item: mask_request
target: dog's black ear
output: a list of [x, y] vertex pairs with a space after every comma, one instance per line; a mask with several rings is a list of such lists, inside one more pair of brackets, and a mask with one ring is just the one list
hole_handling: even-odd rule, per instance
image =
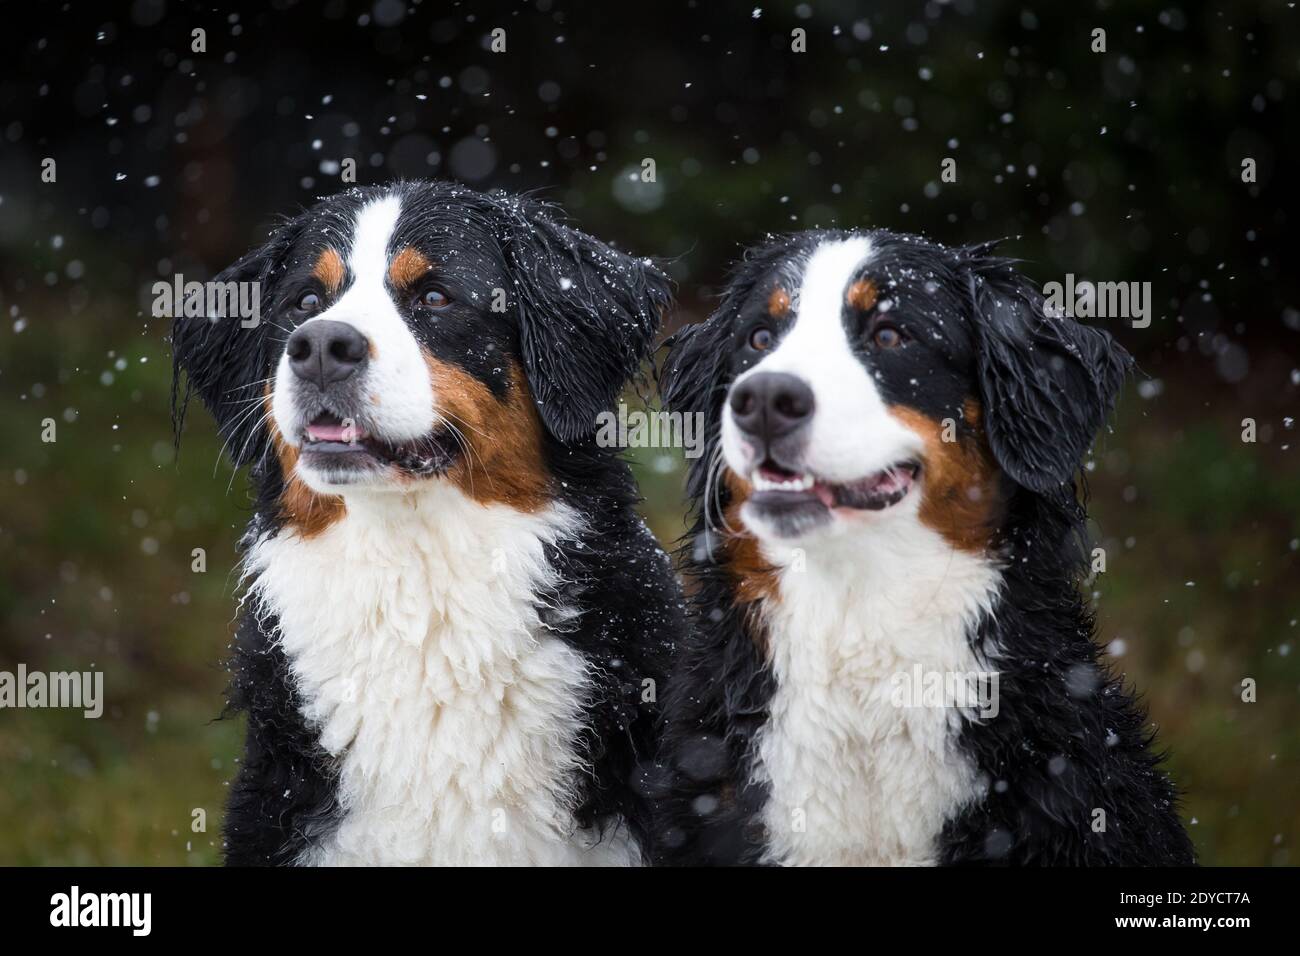
[[683, 327], [667, 339], [662, 363], [657, 372], [657, 383], [664, 409], [684, 415], [699, 415], [704, 424], [704, 454], [688, 461], [686, 486], [687, 496], [698, 504], [705, 502], [707, 480], [721, 427], [721, 408], [726, 392], [723, 381], [725, 363], [728, 356], [726, 345], [730, 332], [725, 318], [716, 315], [705, 321]]
[[666, 341], [666, 355], [658, 377], [659, 388], [665, 407], [673, 411], [705, 414], [711, 427], [720, 424], [721, 411], [726, 395], [726, 369], [731, 353], [730, 340], [742, 308], [753, 292], [757, 281], [772, 269], [773, 259], [788, 250], [788, 242], [780, 240], [749, 250], [731, 272], [716, 310], [703, 322], [683, 327]]
[[1092, 441], [1109, 414], [1133, 361], [1107, 332], [1081, 325], [1071, 317], [1048, 316], [1041, 293], [1015, 270], [1012, 260], [990, 256], [986, 246], [967, 251], [968, 280], [973, 310], [977, 374], [989, 447], [1004, 472], [1020, 486], [1041, 494], [1073, 480]]
[[171, 398], [174, 429], [178, 443], [190, 395], [195, 392], [214, 418], [223, 441], [236, 468], [262, 455], [265, 433], [261, 400], [266, 381], [274, 369], [272, 299], [272, 274], [281, 267], [296, 234], [294, 223], [288, 222], [279, 226], [264, 245], [251, 251], [216, 276], [209, 284], [214, 288], [236, 293], [243, 284], [243, 302], [255, 295], [259, 311], [255, 317], [232, 314], [228, 308], [223, 315], [193, 314], [184, 302], [172, 304], [176, 312], [172, 325], [173, 376]]
[[720, 363], [726, 356], [717, 334], [722, 322], [715, 320], [706, 321], [682, 327], [666, 340], [664, 361], [658, 375], [658, 384], [664, 407], [669, 410], [685, 413], [712, 413], [715, 402], [710, 400], [723, 392], [720, 386]]
[[663, 313], [671, 302], [671, 282], [648, 260], [622, 253], [589, 235], [558, 222], [547, 207], [533, 203], [515, 204], [507, 199], [507, 230], [503, 247], [513, 283], [513, 299], [517, 307], [523, 367], [544, 425], [563, 443], [575, 442], [597, 431], [599, 413], [610, 408], [623, 386], [637, 375], [642, 362], [650, 356]]

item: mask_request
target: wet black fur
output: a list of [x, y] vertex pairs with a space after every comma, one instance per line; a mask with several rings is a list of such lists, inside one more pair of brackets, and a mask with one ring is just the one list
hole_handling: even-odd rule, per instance
[[[968, 723], [960, 740], [989, 783], [984, 801], [948, 821], [936, 843], [944, 864], [1173, 865], [1194, 863], [1193, 847], [1178, 817], [1176, 790], [1162, 770], [1142, 706], [1099, 658], [1093, 613], [1080, 591], [1085, 562], [1086, 488], [1077, 479], [1083, 456], [1108, 415], [1131, 363], [1109, 334], [1066, 320], [1045, 320], [1042, 296], [988, 245], [952, 250], [912, 237], [872, 231], [873, 259], [868, 273], [890, 277], [880, 295], [894, 299], [891, 315], [941, 333], [918, 355], [902, 348], [876, 362], [913, 362], [904, 375], [878, 375], [887, 401], [919, 408], [934, 417], [959, 409], [967, 394], [980, 400], [990, 448], [1004, 476], [1007, 504], [993, 547], [1006, 565], [999, 606], [970, 636], [973, 642], [991, 637], [1004, 652], [990, 664], [1000, 671], [1000, 714], [988, 723]], [[753, 739], [766, 720], [775, 678], [765, 664], [751, 606], [740, 603], [713, 536], [730, 498], [724, 485], [707, 479], [718, 441], [728, 383], [755, 359], [744, 347], [744, 332], [760, 313], [773, 283], [793, 289], [808, 255], [819, 243], [848, 233], [811, 232], [778, 239], [749, 252], [734, 272], [713, 317], [674, 336], [660, 377], [666, 403], [674, 411], [706, 414], [706, 452], [693, 462], [687, 485], [693, 520], [681, 557], [693, 585], [691, 634], [682, 646], [665, 702], [666, 731], [653, 785], [661, 799], [656, 858], [675, 864], [751, 864], [763, 862], [765, 836], [760, 821], [766, 794], [751, 781]], [[1093, 808], [1106, 810], [1106, 833], [1092, 832]]]
[[[277, 227], [267, 242], [224, 271], [217, 280], [261, 281], [262, 322], [256, 329], [242, 329], [238, 319], [179, 318], [173, 325], [174, 415], [179, 436], [189, 393], [195, 392], [215, 418], [235, 466], [249, 466], [256, 511], [240, 547], [281, 530], [279, 503], [285, 482], [257, 401], [299, 317], [294, 308], [306, 287], [324, 293], [309, 275], [323, 246], [350, 238], [353, 216], [364, 203], [393, 188], [402, 196], [403, 213], [388, 253], [412, 244], [439, 266], [434, 277], [457, 304], [435, 320], [407, 315], [416, 337], [440, 360], [458, 365], [503, 397], [509, 358], [523, 367], [545, 426], [543, 454], [556, 496], [586, 516], [586, 531], [548, 550], [563, 593], [537, 595], [539, 607], [576, 608], [578, 615], [551, 623], [556, 633], [592, 661], [595, 686], [580, 744], [591, 766], [579, 783], [578, 823], [590, 827], [628, 826], [646, 847], [650, 809], [641, 788], [642, 764], [650, 757], [658, 709], [641, 681], [663, 682], [674, 641], [683, 628], [681, 596], [668, 559], [635, 512], [637, 493], [629, 471], [616, 450], [596, 446], [596, 413], [609, 406], [649, 353], [670, 294], [668, 282], [656, 268], [561, 223], [551, 208], [519, 197], [481, 194], [449, 183], [407, 182], [392, 187], [355, 189], [328, 199]], [[284, 652], [270, 637], [275, 621], [258, 622], [258, 608], [247, 608], [238, 625], [230, 665], [229, 710], [247, 715], [245, 757], [231, 789], [224, 830], [226, 861], [231, 864], [289, 864], [338, 821], [334, 764], [305, 720]], [[493, 288], [506, 288], [508, 309], [503, 315], [490, 309]]]

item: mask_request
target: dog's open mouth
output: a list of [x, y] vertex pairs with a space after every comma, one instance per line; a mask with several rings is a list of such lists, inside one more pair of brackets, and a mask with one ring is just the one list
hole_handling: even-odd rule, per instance
[[329, 413], [323, 413], [316, 416], [307, 426], [302, 437], [303, 451], [315, 454], [374, 454], [384, 450], [380, 444], [371, 439], [364, 427]]
[[301, 435], [301, 454], [304, 461], [313, 466], [327, 469], [336, 474], [350, 470], [393, 466], [410, 475], [419, 476], [438, 474], [446, 470], [454, 461], [458, 453], [458, 447], [449, 433], [433, 433], [416, 440], [399, 444], [385, 442], [370, 434], [363, 425], [328, 412], [323, 412], [313, 417]]
[[897, 462], [886, 468], [850, 482], [835, 483], [822, 480], [809, 473], [798, 473], [782, 467], [769, 459], [758, 466], [750, 477], [754, 491], [749, 500], [760, 507], [800, 506], [815, 501], [827, 509], [844, 508], [859, 510], [883, 510], [901, 502], [909, 493], [920, 473], [920, 463], [912, 459]]

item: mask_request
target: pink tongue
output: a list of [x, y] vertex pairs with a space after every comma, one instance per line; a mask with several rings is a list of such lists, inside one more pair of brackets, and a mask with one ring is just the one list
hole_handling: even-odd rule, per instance
[[308, 425], [307, 432], [309, 437], [315, 441], [355, 441], [364, 437], [364, 433], [358, 426], [352, 426], [321, 424]]

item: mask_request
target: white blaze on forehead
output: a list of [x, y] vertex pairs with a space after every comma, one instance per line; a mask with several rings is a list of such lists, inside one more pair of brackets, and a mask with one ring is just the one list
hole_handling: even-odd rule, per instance
[[[386, 282], [392, 241], [402, 210], [400, 198], [390, 194], [367, 203], [355, 214], [347, 262], [354, 281], [335, 303], [309, 321], [328, 320], [349, 323], [368, 339], [370, 358], [357, 374], [363, 377], [356, 385], [358, 423], [369, 433], [394, 445], [427, 436], [435, 426], [435, 397], [422, 350], [392, 296]], [[280, 432], [292, 441], [298, 438], [306, 424], [299, 416], [294, 377], [285, 354], [280, 357], [272, 405]], [[300, 465], [299, 472], [310, 487], [322, 492], [338, 492], [320, 482]]]
[[797, 338], [800, 343], [811, 338], [825, 347], [836, 347], [847, 352], [850, 348], [843, 322], [843, 314], [846, 289], [870, 257], [871, 245], [867, 238], [856, 238], [826, 243], [817, 248], [808, 261], [800, 287], [797, 303], [797, 322], [782, 345], [787, 345]]
[[[772, 352], [736, 380], [764, 372], [782, 372], [801, 378], [813, 391], [815, 406], [803, 466], [819, 478], [834, 482], [851, 482], [915, 454], [921, 449], [921, 439], [898, 422], [889, 413], [869, 369], [854, 349], [844, 325], [845, 291], [871, 259], [873, 246], [865, 236], [822, 243], [809, 257], [797, 295], [793, 323]], [[756, 464], [749, 455], [728, 410], [723, 420], [723, 448], [730, 467], [744, 476]]]
[[383, 285], [387, 273], [389, 258], [389, 248], [401, 211], [401, 203], [397, 196], [388, 195], [367, 204], [358, 211], [355, 221], [353, 239], [348, 261], [357, 284]]

